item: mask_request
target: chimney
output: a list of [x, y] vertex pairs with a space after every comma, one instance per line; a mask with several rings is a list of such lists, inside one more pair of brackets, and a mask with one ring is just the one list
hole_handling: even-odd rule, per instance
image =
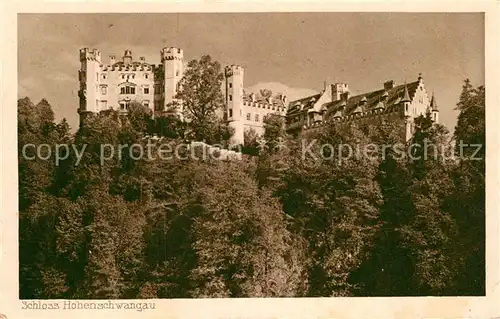
[[331, 90], [332, 102], [335, 101], [337, 101], [341, 99], [344, 93], [349, 92], [348, 85], [344, 83], [334, 83], [336, 84], [331, 84]]
[[386, 91], [392, 89], [394, 86], [394, 82], [393, 80], [389, 80], [389, 81], [384, 82], [384, 88]]
[[250, 95], [250, 98], [252, 102], [255, 102], [256, 99], [254, 98], [256, 98], [255, 93], [252, 92]]
[[130, 50], [125, 50], [123, 58], [123, 61], [125, 65], [128, 65], [132, 63], [132, 54]]
[[350, 96], [350, 92], [348, 90], [346, 93], [345, 91], [342, 95], [342, 99], [347, 102]]
[[145, 63], [145, 57], [140, 57], [139, 59], [141, 63]]
[[110, 60], [110, 64], [113, 65], [115, 64], [116, 60], [115, 55], [111, 55], [109, 56]]
[[287, 100], [287, 99], [286, 95], [282, 95], [282, 100], [284, 105], [286, 106]]

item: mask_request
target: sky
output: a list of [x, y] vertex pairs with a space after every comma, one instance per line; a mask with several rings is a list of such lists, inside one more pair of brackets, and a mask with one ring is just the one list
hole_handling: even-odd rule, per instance
[[440, 121], [453, 132], [457, 116], [455, 109], [464, 79], [469, 78], [475, 86], [484, 84], [484, 15], [480, 13], [326, 13], [199, 13], [163, 14], [159, 13], [125, 14], [18, 14], [18, 98], [29, 96], [34, 103], [45, 97], [52, 106], [57, 120], [66, 118], [73, 130], [77, 129], [79, 49], [84, 47], [95, 48], [101, 51], [104, 63], [109, 63], [108, 56], [115, 54], [118, 60], [126, 49], [130, 49], [135, 59], [143, 55], [149, 63], [160, 64], [160, 48], [172, 46], [183, 48], [185, 60], [199, 59], [203, 55], [208, 54], [223, 65], [238, 64], [245, 68], [244, 86], [248, 93], [265, 87], [276, 93], [283, 92], [291, 100], [319, 92], [325, 83], [347, 82], [353, 95], [383, 88], [383, 81], [392, 80], [397, 84], [415, 81], [421, 72], [429, 95], [435, 93], [440, 112]]

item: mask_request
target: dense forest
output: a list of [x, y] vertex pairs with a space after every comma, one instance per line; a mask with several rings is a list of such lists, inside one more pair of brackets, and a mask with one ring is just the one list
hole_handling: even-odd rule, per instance
[[[485, 89], [466, 80], [457, 101], [459, 116], [454, 133], [424, 117], [417, 118], [416, 131], [410, 143], [429, 141], [456, 156], [453, 160], [441, 154], [433, 158], [401, 157], [389, 151], [385, 157], [353, 157], [346, 161], [324, 161], [302, 156], [300, 140], [286, 135], [281, 118], [270, 116], [265, 121], [264, 147], [254, 140], [247, 141], [242, 161], [186, 158], [165, 160], [144, 158], [136, 160], [132, 150], [125, 148], [122, 157], [101, 161], [101, 145], [145, 144], [155, 135], [155, 147], [165, 144], [173, 146], [193, 140], [204, 140], [208, 143], [225, 143], [232, 132], [215, 114], [224, 107], [220, 84], [223, 76], [220, 64], [205, 56], [198, 61], [190, 61], [179, 96], [185, 101], [186, 122], [170, 116], [154, 117], [139, 105], [132, 105], [126, 116], [112, 111], [88, 117], [73, 135], [65, 119], [56, 123], [49, 101], [43, 100], [35, 105], [28, 97], [18, 100], [19, 228], [20, 298], [43, 299], [249, 297], [485, 295]], [[325, 143], [387, 144], [398, 142], [393, 123], [382, 123], [367, 127], [327, 125], [320, 133], [306, 137]], [[459, 144], [482, 144], [478, 154], [474, 149], [460, 149]], [[36, 148], [24, 148], [27, 144], [53, 146], [40, 149], [42, 154], [35, 154]], [[64, 148], [55, 149], [58, 144], [71, 145], [69, 154]], [[54, 162], [55, 151], [65, 160]], [[86, 146], [81, 158], [72, 149], [82, 150]], [[278, 140], [285, 148], [274, 147]]]

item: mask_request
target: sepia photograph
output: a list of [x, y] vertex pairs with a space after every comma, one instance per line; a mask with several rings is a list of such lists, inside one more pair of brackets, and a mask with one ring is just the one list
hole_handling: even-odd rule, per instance
[[486, 31], [485, 12], [169, 12], [17, 13], [17, 81], [16, 162], [10, 168], [17, 171], [17, 218], [18, 274], [17, 296], [21, 310], [34, 311], [81, 310], [129, 311], [130, 315], [156, 310], [160, 300], [209, 300], [259, 298], [297, 300], [328, 297], [487, 297], [486, 247]]

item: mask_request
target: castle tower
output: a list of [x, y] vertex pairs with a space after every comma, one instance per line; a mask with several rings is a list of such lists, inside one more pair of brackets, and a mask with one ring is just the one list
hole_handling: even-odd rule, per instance
[[94, 113], [99, 111], [99, 106], [98, 85], [101, 59], [101, 55], [99, 51], [95, 49], [91, 50], [87, 48], [80, 49], [80, 54], [79, 58], [81, 63], [81, 67], [79, 71], [79, 107], [78, 112], [80, 116], [80, 124], [88, 113]]
[[403, 97], [400, 102], [403, 106], [403, 110], [405, 121], [405, 138], [407, 142], [413, 135], [413, 120], [411, 119], [410, 106], [411, 100], [409, 96], [408, 89], [406, 84], [405, 82]]
[[435, 123], [439, 123], [439, 112], [437, 103], [435, 98], [434, 93], [433, 93], [430, 104], [430, 108], [432, 119], [434, 122]]
[[244, 68], [238, 65], [225, 66], [226, 104], [227, 106], [227, 118], [230, 126], [235, 130], [230, 143], [237, 144], [243, 144], [244, 142], [243, 102], [243, 88]]
[[[178, 89], [179, 83], [183, 76], [183, 50], [179, 48], [173, 47], [170, 47], [161, 49], [161, 59], [163, 67], [164, 78], [163, 95], [163, 105], [166, 110], [167, 105], [175, 101], [179, 102], [175, 99]], [[181, 109], [174, 110], [181, 116], [182, 111]]]

